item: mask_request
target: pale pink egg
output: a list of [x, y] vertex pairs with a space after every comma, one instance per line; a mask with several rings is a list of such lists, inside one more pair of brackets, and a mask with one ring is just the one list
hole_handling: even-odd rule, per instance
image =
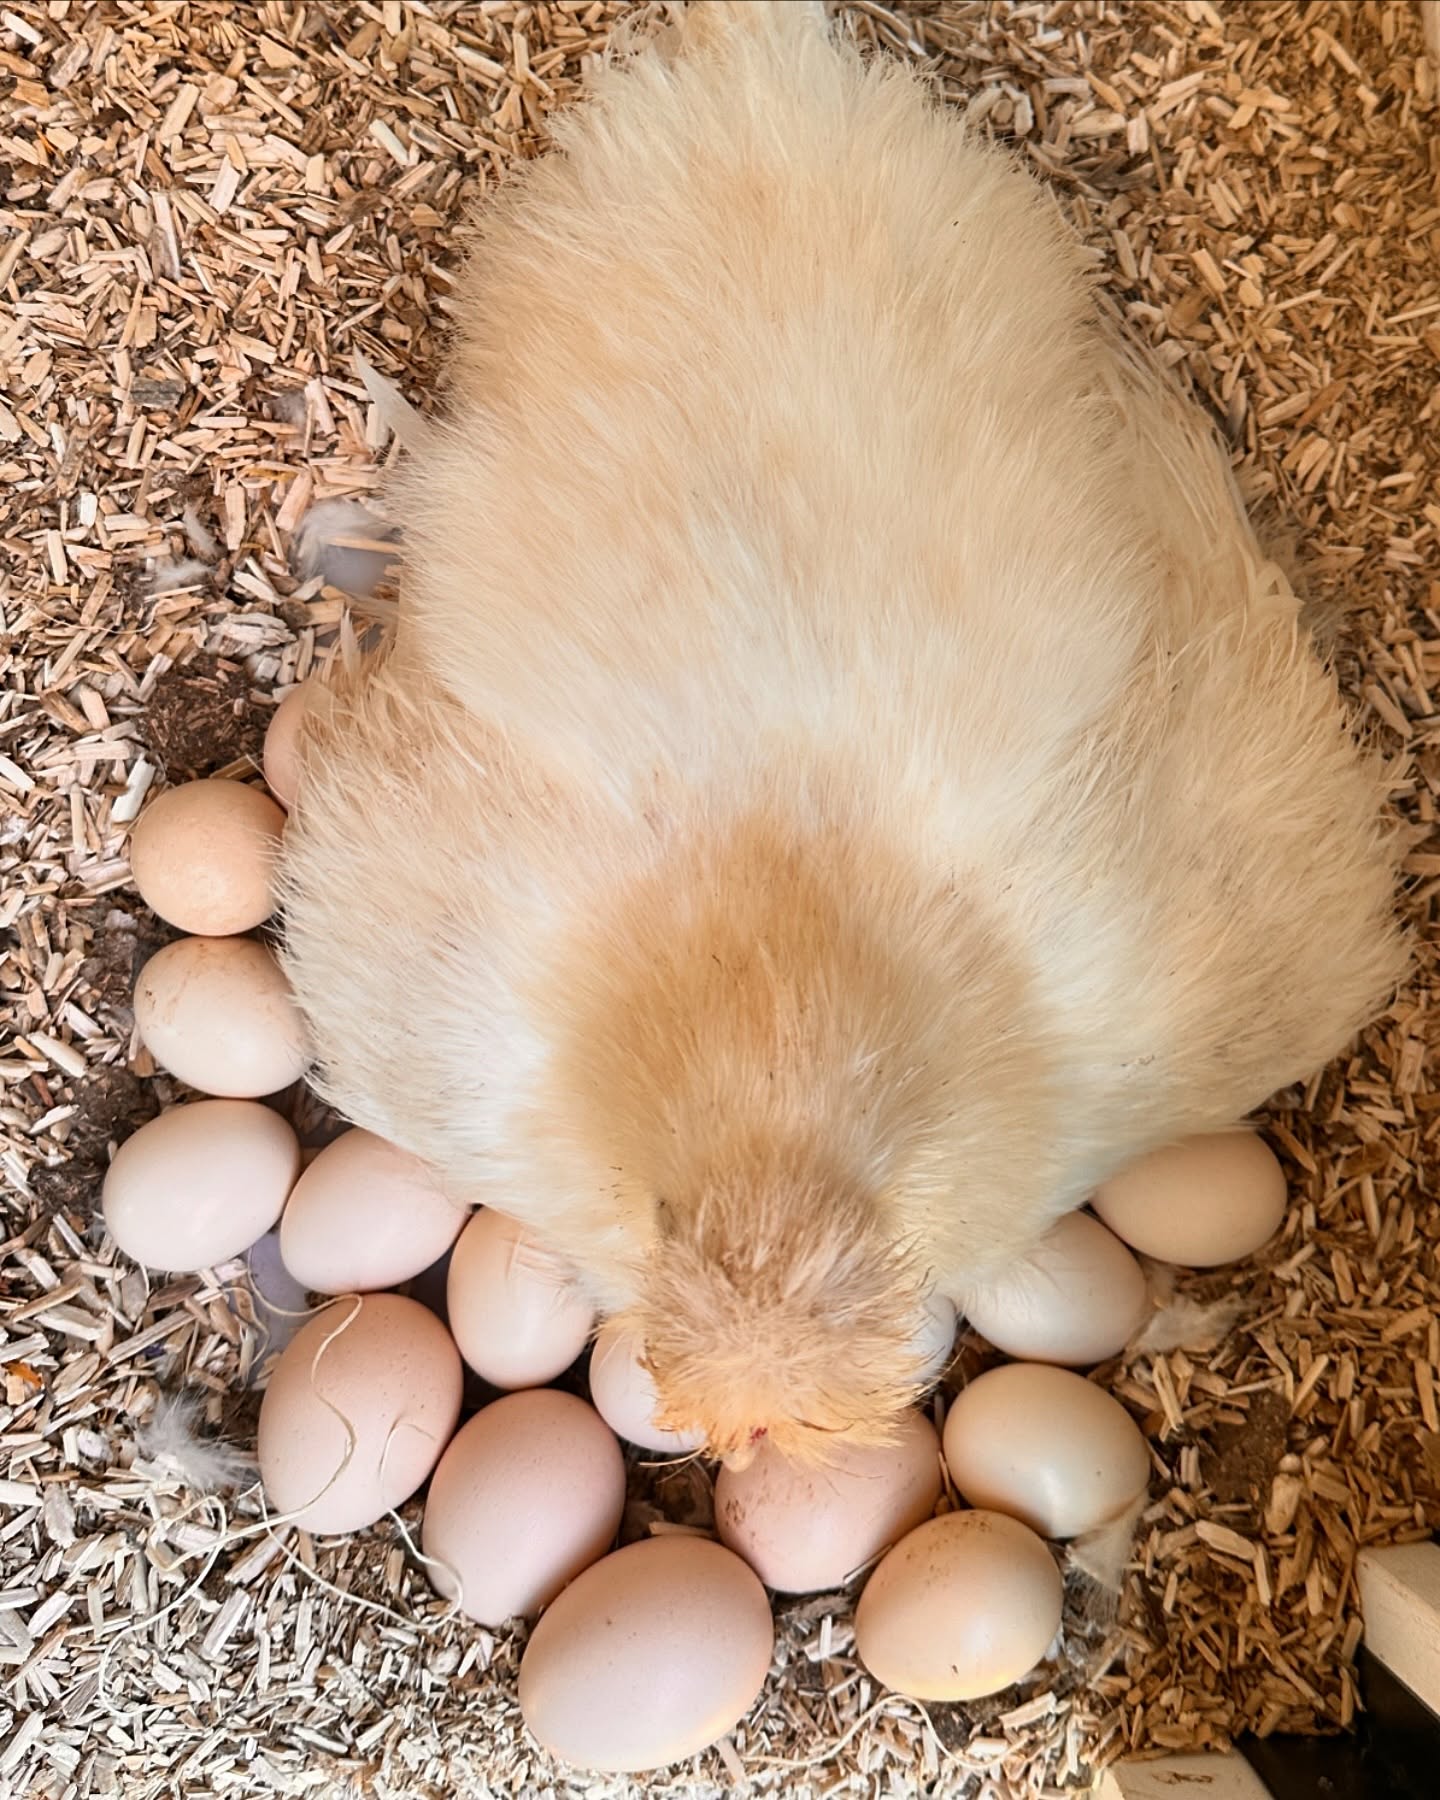
[[589, 1364], [589, 1379], [592, 1401], [601, 1416], [616, 1434], [646, 1451], [667, 1455], [687, 1453], [703, 1447], [704, 1433], [668, 1430], [655, 1422], [657, 1395], [653, 1380], [640, 1361], [642, 1347], [637, 1334], [616, 1322], [607, 1322], [597, 1336]]
[[434, 1474], [425, 1504], [422, 1550], [442, 1566], [427, 1569], [438, 1593], [456, 1598], [463, 1614], [493, 1628], [516, 1616], [534, 1617], [567, 1583], [606, 1552], [619, 1529], [626, 1488], [624, 1461], [614, 1436], [592, 1408], [573, 1395], [548, 1389], [536, 1389], [505, 1395], [472, 1417], [450, 1444]]
[[457, 1206], [439, 1188], [430, 1169], [420, 1160], [364, 1130], [351, 1129], [326, 1146], [304, 1172], [290, 1196], [280, 1227], [281, 1254], [292, 1275], [310, 1290], [334, 1294], [395, 1287], [421, 1273], [447, 1251], [471, 1216], [470, 1209]]
[[453, 1343], [433, 1314], [416, 1302], [394, 1294], [372, 1294], [333, 1301], [298, 1332], [277, 1360], [261, 1405], [257, 1444], [260, 1473], [270, 1505], [309, 1531], [327, 1533], [360, 1531], [409, 1498], [431, 1472], [456, 1428], [461, 1404], [461, 1363]]
[[508, 1216], [487, 1208], [476, 1213], [454, 1245], [447, 1284], [449, 1326], [468, 1365], [484, 1378], [504, 1390], [542, 1385], [564, 1371], [580, 1355], [594, 1324], [594, 1311], [567, 1267], [528, 1230]]
[[301, 742], [307, 708], [311, 693], [310, 683], [301, 683], [289, 692], [276, 708], [265, 733], [262, 763], [265, 780], [273, 796], [287, 811], [293, 808], [299, 791], [302, 772]]
[[209, 1268], [251, 1248], [274, 1224], [300, 1172], [300, 1148], [293, 1129], [281, 1115], [252, 1100], [206, 1099], [168, 1109], [127, 1138], [114, 1157], [103, 1183], [103, 1206], [107, 1227], [122, 1251], [154, 1269], [187, 1272]]

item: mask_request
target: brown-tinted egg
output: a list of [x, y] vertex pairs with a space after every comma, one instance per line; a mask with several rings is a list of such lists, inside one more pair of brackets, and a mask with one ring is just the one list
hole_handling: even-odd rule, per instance
[[135, 987], [135, 1020], [142, 1042], [157, 1062], [182, 1081], [212, 1096], [250, 1098], [276, 1093], [300, 1078], [307, 1060], [304, 1026], [274, 952], [267, 945], [248, 938], [188, 937], [165, 946], [145, 964]]
[[146, 807], [131, 834], [129, 849], [132, 876], [142, 898], [161, 917], [184, 932], [219, 937], [243, 933], [262, 923], [274, 911], [273, 871], [284, 822], [283, 810], [259, 788], [225, 780], [202, 780], [169, 789]]
[[963, 1388], [952, 1403], [945, 1422], [943, 1453], [956, 1487], [972, 1506], [992, 1509], [1021, 1520], [1045, 1538], [1069, 1538], [1090, 1531], [1120, 1515], [1145, 1491], [1151, 1469], [1143, 1436], [1128, 1413], [1109, 1393], [1069, 1370], [1041, 1364], [1010, 1363], [985, 1372]]
[[1273, 1236], [1284, 1220], [1288, 1187], [1283, 1168], [1264, 1140], [1253, 1132], [1240, 1130], [1190, 1138], [1139, 1160], [1104, 1184], [1093, 1197], [1094, 1210], [1117, 1236], [1142, 1254], [1190, 1268], [1218, 1266], [1253, 1254]]
[[1062, 1577], [1046, 1545], [1025, 1525], [993, 1511], [952, 1512], [926, 1522], [901, 1540], [879, 1564], [862, 1593], [855, 1616], [855, 1647], [866, 1668], [887, 1687], [918, 1700], [959, 1701], [996, 1693], [1023, 1677], [1044, 1657], [1061, 1625]]

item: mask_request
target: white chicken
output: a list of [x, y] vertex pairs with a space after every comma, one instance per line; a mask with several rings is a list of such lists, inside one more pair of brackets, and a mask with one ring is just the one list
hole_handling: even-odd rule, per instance
[[516, 1214], [565, 1250], [596, 1299], [642, 1334], [665, 1422], [737, 1460], [760, 1431], [797, 1456], [886, 1434], [913, 1393], [923, 1295], [984, 1280], [1123, 1165], [1177, 1136], [1227, 1126], [1334, 1055], [1386, 997], [1403, 966], [1380, 774], [1356, 747], [1285, 579], [1260, 551], [1205, 422], [1101, 322], [1080, 250], [1047, 195], [894, 62], [861, 60], [807, 4], [693, 6], [675, 40], [609, 69], [557, 126], [558, 147], [488, 203], [461, 287], [447, 412], [403, 476], [406, 563], [394, 646], [311, 709], [304, 786], [285, 852], [286, 963], [313, 1033], [323, 1091], [352, 1120], [436, 1164], [454, 1193]]

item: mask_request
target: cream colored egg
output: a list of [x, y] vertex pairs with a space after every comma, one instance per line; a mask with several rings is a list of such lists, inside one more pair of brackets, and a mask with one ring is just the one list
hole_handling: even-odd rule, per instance
[[505, 1390], [541, 1385], [563, 1372], [578, 1357], [592, 1329], [595, 1314], [563, 1263], [515, 1220], [489, 1208], [476, 1213], [455, 1243], [447, 1284], [447, 1306], [451, 1331], [467, 1363], [486, 1380]]
[[448, 1200], [423, 1162], [367, 1131], [352, 1128], [325, 1147], [303, 1173], [289, 1199], [280, 1227], [281, 1254], [287, 1268], [307, 1289], [333, 1294], [395, 1287], [421, 1273], [445, 1253], [470, 1218], [470, 1211]]
[[426, 1499], [422, 1541], [423, 1554], [444, 1566], [426, 1566], [438, 1593], [457, 1600], [464, 1615], [494, 1629], [513, 1617], [534, 1617], [567, 1583], [609, 1550], [619, 1526], [627, 1492], [624, 1461], [614, 1436], [594, 1410], [572, 1394], [546, 1388], [505, 1395], [472, 1417], [451, 1443], [436, 1469]]
[[916, 1352], [924, 1359], [917, 1378], [922, 1386], [930, 1386], [942, 1376], [952, 1359], [957, 1328], [957, 1314], [954, 1304], [942, 1294], [934, 1293], [926, 1299], [923, 1318], [912, 1339]]
[[251, 1100], [209, 1099], [171, 1108], [140, 1128], [120, 1146], [103, 1183], [103, 1208], [107, 1226], [119, 1247], [138, 1262], [155, 1269], [194, 1273], [245, 1252], [274, 1225], [300, 1172], [300, 1148], [293, 1129], [279, 1114]]
[[135, 1021], [141, 1040], [154, 1059], [177, 1078], [212, 1096], [252, 1098], [277, 1092], [301, 1078], [307, 1057], [304, 1026], [274, 952], [265, 944], [246, 938], [188, 937], [165, 946], [144, 965], [135, 990]]
[[731, 1730], [756, 1699], [765, 1681], [773, 1650], [773, 1621], [764, 1591], [755, 1575], [730, 1551], [707, 1539], [677, 1533], [637, 1542], [594, 1564], [564, 1590], [537, 1623], [520, 1664], [518, 1691], [524, 1721], [543, 1747], [569, 1764], [590, 1771], [639, 1773], [691, 1757]]
[[1046, 1656], [1061, 1622], [1062, 1580], [1048, 1547], [1026, 1526], [994, 1511], [951, 1512], [925, 1522], [900, 1541], [879, 1564], [861, 1595], [855, 1618], [855, 1647], [866, 1668], [889, 1689], [919, 1700], [962, 1701], [996, 1693], [1022, 1678]]
[[374, 1294], [333, 1300], [295, 1335], [275, 1364], [261, 1404], [257, 1446], [260, 1473], [271, 1508], [313, 1533], [335, 1533], [362, 1530], [412, 1495], [431, 1472], [454, 1431], [461, 1410], [461, 1360], [443, 1326], [418, 1302], [393, 1294]]
[[1042, 1364], [1012, 1363], [982, 1373], [958, 1394], [947, 1415], [944, 1434], [944, 1456], [957, 1489], [971, 1505], [1008, 1514], [1047, 1538], [1071, 1538], [1092, 1530], [1124, 1513], [1146, 1489], [1151, 1468], [1144, 1439], [1131, 1417], [1110, 1394], [1067, 1369]]
[[288, 811], [294, 807], [302, 773], [301, 742], [306, 710], [312, 691], [308, 683], [302, 683], [291, 690], [277, 707], [266, 730], [263, 747], [263, 770], [266, 782], [275, 799]]
[[1028, 1255], [964, 1296], [963, 1309], [970, 1324], [995, 1347], [1013, 1357], [1077, 1367], [1092, 1365], [1117, 1354], [1133, 1337], [1148, 1309], [1147, 1286], [1143, 1270], [1122, 1243], [1099, 1221], [1081, 1212], [1063, 1217]]
[[653, 1380], [640, 1361], [641, 1347], [638, 1335], [614, 1320], [602, 1327], [594, 1343], [589, 1368], [590, 1393], [597, 1411], [614, 1432], [637, 1447], [661, 1455], [685, 1454], [703, 1447], [704, 1433], [667, 1430], [655, 1422], [657, 1396]]
[[144, 901], [161, 917], [184, 932], [215, 937], [241, 934], [261, 924], [274, 910], [272, 877], [285, 817], [279, 806], [259, 788], [231, 781], [204, 780], [169, 789], [145, 807], [131, 835], [129, 849], [132, 877]]
[[1213, 1267], [1251, 1255], [1273, 1236], [1283, 1222], [1287, 1201], [1285, 1170], [1263, 1139], [1253, 1132], [1239, 1130], [1191, 1138], [1145, 1157], [1104, 1184], [1092, 1199], [1095, 1211], [1112, 1231], [1141, 1254], [1188, 1267]]
[[715, 1526], [722, 1542], [741, 1555], [769, 1587], [788, 1593], [815, 1592], [841, 1585], [860, 1568], [931, 1515], [941, 1492], [940, 1443], [934, 1428], [918, 1411], [903, 1416], [896, 1441], [880, 1446], [836, 1443], [823, 1467], [790, 1463], [763, 1440], [745, 1469], [721, 1468], [715, 1486]]

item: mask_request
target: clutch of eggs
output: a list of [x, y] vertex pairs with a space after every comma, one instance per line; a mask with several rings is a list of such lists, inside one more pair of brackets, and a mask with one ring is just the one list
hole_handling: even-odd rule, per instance
[[[589, 1360], [592, 1403], [545, 1387], [581, 1354], [596, 1322], [573, 1269], [516, 1219], [455, 1204], [421, 1160], [359, 1128], [345, 1132], [301, 1173], [299, 1143], [282, 1117], [255, 1102], [303, 1074], [304, 1035], [272, 950], [243, 936], [272, 912], [271, 871], [285, 814], [257, 788], [213, 780], [166, 792], [145, 812], [132, 837], [132, 863], [143, 898], [189, 936], [150, 959], [136, 988], [137, 1032], [157, 1063], [212, 1097], [168, 1110], [121, 1146], [104, 1184], [104, 1215], [119, 1248], [157, 1269], [206, 1270], [265, 1239], [270, 1277], [334, 1299], [282, 1342], [260, 1410], [259, 1463], [271, 1506], [313, 1532], [360, 1530], [428, 1484], [421, 1553], [436, 1589], [483, 1626], [538, 1617], [520, 1667], [520, 1707], [534, 1736], [577, 1767], [635, 1773], [688, 1757], [729, 1731], [758, 1695], [770, 1663], [774, 1630], [765, 1589], [804, 1594], [840, 1586], [874, 1564], [855, 1613], [856, 1652], [879, 1681], [919, 1699], [965, 1700], [996, 1692], [1025, 1675], [1053, 1648], [1060, 1621], [1061, 1575], [1045, 1539], [1073, 1539], [1126, 1515], [1146, 1491], [1150, 1456], [1139, 1430], [1115, 1398], [1074, 1371], [1119, 1353], [1148, 1312], [1147, 1278], [1131, 1252], [1203, 1268], [1253, 1253], [1282, 1223], [1284, 1172], [1251, 1131], [1222, 1132], [1161, 1149], [1101, 1185], [1090, 1212], [1063, 1217], [1025, 1258], [962, 1296], [968, 1323], [1014, 1361], [970, 1380], [949, 1406], [942, 1443], [922, 1412], [907, 1413], [887, 1445], [838, 1445], [818, 1468], [790, 1465], [762, 1439], [747, 1467], [720, 1469], [714, 1489], [717, 1542], [677, 1531], [612, 1551], [625, 1502], [626, 1470], [617, 1435], [648, 1455], [681, 1455], [702, 1446], [683, 1420], [663, 1419], [642, 1344], [621, 1318], [602, 1325]], [[265, 745], [265, 777], [284, 808], [295, 805], [309, 688], [295, 688], [276, 711]], [[919, 1388], [940, 1377], [954, 1352], [955, 1307], [938, 1293], [927, 1298], [912, 1335]], [[464, 1385], [477, 1374], [507, 1392], [459, 1426]], [[935, 1517], [943, 1464], [969, 1509]], [[431, 1306], [381, 1289], [438, 1281]]]

